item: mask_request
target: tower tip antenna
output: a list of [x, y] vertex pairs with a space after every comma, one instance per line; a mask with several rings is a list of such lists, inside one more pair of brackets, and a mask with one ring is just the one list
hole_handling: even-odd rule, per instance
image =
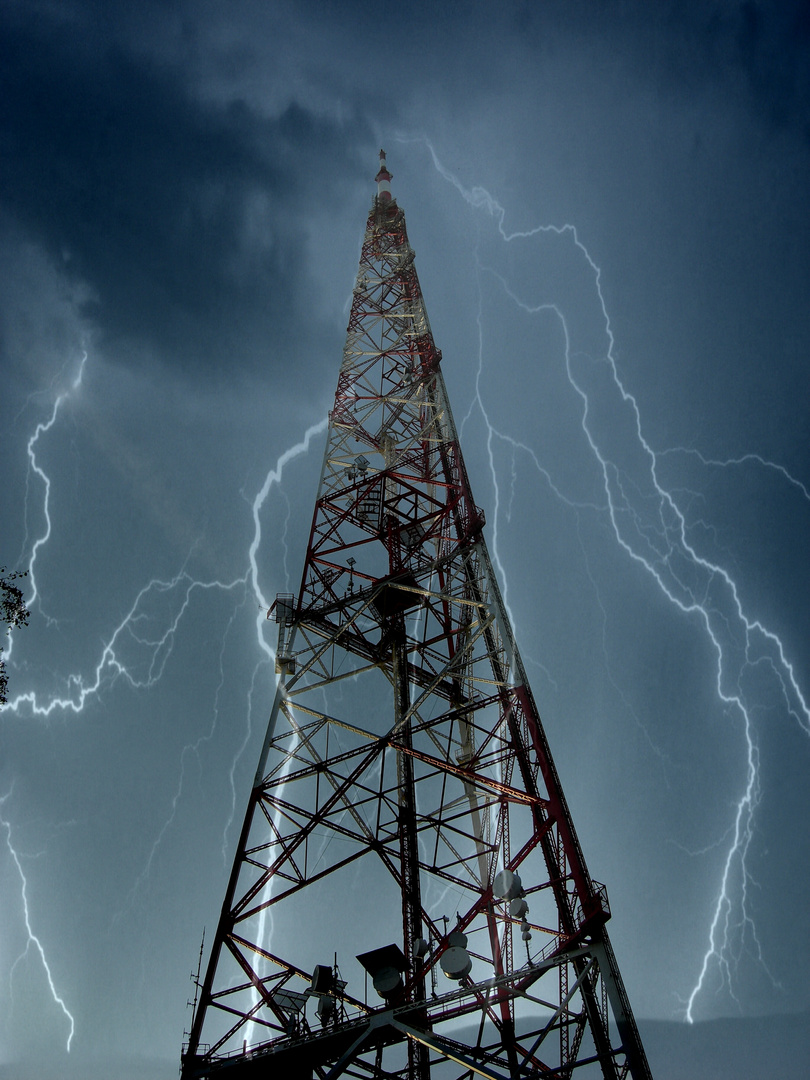
[[388, 204], [392, 199], [390, 184], [392, 178], [387, 168], [385, 151], [381, 149], [379, 154], [380, 164], [380, 168], [375, 178], [378, 186], [377, 198], [380, 204]]

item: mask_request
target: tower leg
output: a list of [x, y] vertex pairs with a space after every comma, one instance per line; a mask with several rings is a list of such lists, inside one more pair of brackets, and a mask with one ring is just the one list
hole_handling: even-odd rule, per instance
[[[415, 967], [418, 961], [414, 955], [414, 943], [422, 934], [422, 912], [416, 808], [416, 797], [414, 787], [413, 758], [407, 751], [412, 749], [410, 710], [410, 693], [407, 662], [406, 630], [404, 616], [400, 615], [394, 621], [392, 651], [392, 671], [395, 701], [395, 730], [403, 747], [397, 755], [400, 849], [400, 860], [402, 881], [403, 950], [407, 965], [406, 976], [409, 998], [417, 1005], [425, 1001], [424, 979], [415, 977]], [[409, 1080], [430, 1080], [429, 1048], [421, 1043], [408, 1039]], [[426, 1011], [422, 1008], [415, 1011], [412, 1021], [420, 1026], [427, 1023]]]

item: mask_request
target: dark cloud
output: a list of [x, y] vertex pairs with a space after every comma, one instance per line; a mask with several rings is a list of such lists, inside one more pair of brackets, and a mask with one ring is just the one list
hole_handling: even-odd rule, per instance
[[624, 68], [632, 79], [641, 75], [662, 94], [719, 92], [727, 96], [743, 98], [764, 123], [774, 127], [796, 127], [807, 138], [810, 134], [810, 8], [801, 0], [714, 2], [688, 5], [677, 0], [650, 5], [642, 2], [591, 2], [574, 6], [559, 1], [540, 5], [524, 0], [503, 10], [512, 15], [519, 40], [548, 59], [558, 53], [562, 42], [575, 43], [580, 51], [591, 53], [597, 68]]
[[760, 102], [766, 116], [775, 126], [798, 125], [806, 138], [810, 138], [810, 10], [806, 3], [759, 3], [747, 0], [731, 10], [730, 17], [714, 23], [727, 33], [732, 57], [738, 60], [748, 81], [754, 100]]
[[46, 249], [67, 274], [88, 283], [96, 298], [83, 306], [102, 331], [104, 344], [118, 356], [140, 357], [151, 352], [198, 371], [219, 367], [229, 374], [274, 363], [281, 350], [289, 357], [293, 328], [298, 328], [296, 352], [307, 349], [299, 331], [303, 324], [312, 338], [319, 311], [301, 295], [306, 249], [305, 220], [321, 183], [315, 163], [328, 158], [333, 195], [358, 172], [346, 149], [360, 138], [363, 126], [355, 121], [342, 128], [291, 103], [279, 117], [262, 117], [242, 100], [221, 106], [191, 98], [178, 72], [129, 54], [119, 44], [101, 43], [74, 51], [71, 27], [40, 31], [16, 27], [5, 35], [2, 47], [2, 193], [6, 208]]

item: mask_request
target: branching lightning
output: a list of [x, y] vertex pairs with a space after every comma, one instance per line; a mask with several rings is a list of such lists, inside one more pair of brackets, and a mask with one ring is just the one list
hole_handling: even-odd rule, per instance
[[[32, 929], [28, 898], [28, 882], [21, 861], [20, 855], [13, 845], [11, 824], [7, 821], [0, 810], [0, 826], [5, 830], [7, 847], [20, 879], [20, 892], [25, 926], [28, 940], [25, 949], [12, 966], [11, 975], [19, 962], [27, 955], [32, 946], [39, 955], [53, 1000], [59, 1007], [67, 1020], [69, 1027], [66, 1043], [66, 1051], [70, 1051], [75, 1029], [75, 1021], [64, 1000], [57, 991], [49, 964], [41, 940]], [[4, 806], [11, 793], [7, 792], [0, 799], [0, 809]]]
[[[121, 678], [134, 689], [150, 689], [161, 679], [172, 650], [176, 633], [195, 591], [221, 590], [228, 592], [246, 584], [245, 576], [226, 583], [218, 580], [204, 582], [192, 578], [184, 567], [170, 580], [153, 579], [139, 591], [133, 604], [103, 646], [100, 658], [90, 677], [72, 673], [66, 678], [67, 692], [64, 696], [49, 696], [42, 701], [36, 690], [25, 691], [9, 701], [5, 709], [19, 713], [24, 705], [28, 705], [31, 716], [47, 717], [56, 712], [81, 713], [88, 699]], [[176, 607], [167, 624], [156, 631], [150, 628], [155, 616], [148, 614], [145, 603], [153, 597], [170, 597]], [[133, 643], [144, 651], [137, 671], [131, 661], [125, 662], [116, 650], [120, 650], [125, 639], [131, 647]]]
[[801, 492], [803, 497], [810, 503], [810, 490], [799, 480], [794, 477], [784, 466], [764, 458], [760, 454], [749, 453], [733, 458], [721, 460], [706, 458], [697, 449], [680, 447], [667, 449], [658, 452], [658, 457], [680, 454], [694, 456], [704, 465], [724, 469], [734, 466], [742, 466], [750, 463], [754, 463], [767, 470], [775, 472], [782, 476], [790, 486], [794, 487]]
[[[565, 314], [557, 304], [527, 299], [494, 269], [479, 264], [479, 285], [485, 275], [496, 280], [506, 296], [527, 314], [556, 318], [564, 336], [566, 376], [580, 404], [581, 431], [600, 473], [603, 494], [598, 505], [569, 499], [528, 443], [494, 428], [479, 390], [485, 355], [482, 310], [479, 304], [479, 359], [472, 410], [477, 408], [487, 428], [487, 450], [495, 497], [492, 550], [506, 599], [506, 576], [498, 550], [498, 520], [508, 502], [501, 497], [494, 447], [497, 440], [531, 461], [554, 495], [573, 510], [603, 513], [620, 548], [649, 578], [678, 612], [702, 627], [715, 655], [716, 694], [724, 710], [738, 719], [747, 763], [725, 841], [723, 864], [714, 905], [710, 913], [706, 947], [694, 986], [684, 1001], [685, 1018], [691, 1023], [711, 972], [717, 970], [732, 994], [736, 956], [732, 940], [735, 926], [754, 946], [754, 954], [766, 967], [748, 900], [752, 883], [747, 861], [760, 794], [759, 761], [750, 691], [745, 689], [745, 675], [757, 664], [767, 665], [780, 689], [787, 713], [806, 735], [810, 735], [810, 710], [787, 650], [780, 637], [745, 610], [737, 583], [726, 568], [698, 553], [685, 514], [675, 497], [659, 480], [659, 461], [664, 454], [693, 454], [709, 467], [756, 465], [777, 472], [809, 501], [809, 489], [780, 466], [753, 453], [722, 462], [702, 457], [697, 450], [672, 449], [655, 452], [643, 435], [637, 399], [623, 386], [614, 357], [614, 338], [601, 287], [601, 272], [572, 225], [542, 225], [520, 232], [505, 229], [506, 211], [483, 187], [466, 188], [446, 169], [427, 142], [436, 169], [470, 206], [492, 217], [504, 243], [553, 235], [570, 240], [588, 265], [603, 319], [609, 387], [635, 436], [632, 466], [619, 465], [605, 446], [591, 415], [596, 392], [579, 368]], [[198, 580], [188, 571], [188, 559], [172, 579], [154, 578], [139, 591], [128, 611], [103, 643], [98, 661], [89, 673], [67, 675], [62, 693], [48, 696], [29, 689], [10, 701], [4, 712], [40, 718], [82, 711], [92, 699], [121, 680], [134, 689], [149, 691], [162, 677], [194, 594], [219, 591], [238, 595], [225, 635], [249, 594], [255, 599], [258, 657], [248, 695], [247, 731], [230, 767], [231, 813], [223, 832], [223, 852], [236, 809], [235, 768], [251, 737], [253, 691], [258, 670], [276, 657], [266, 637], [266, 612], [270, 604], [260, 584], [259, 555], [262, 544], [262, 514], [272, 489], [280, 490], [285, 466], [310, 450], [312, 439], [325, 432], [326, 418], [307, 430], [302, 440], [282, 453], [250, 505], [254, 527], [245, 573], [231, 581]], [[56, 397], [48, 419], [37, 424], [27, 443], [29, 474], [41, 483], [45, 528], [30, 548], [28, 607], [44, 612], [35, 574], [38, 556], [51, 539], [51, 481], [36, 457], [39, 440], [53, 429], [65, 400], [80, 387], [87, 359], [85, 352], [72, 387]], [[74, 1018], [57, 991], [41, 940], [32, 929], [28, 899], [28, 884], [8, 820], [0, 813], [6, 844], [20, 879], [20, 894], [28, 942], [20, 960], [33, 948], [39, 955], [53, 997], [69, 1024], [68, 1051], [74, 1036]], [[181, 751], [179, 777], [166, 820], [157, 834], [147, 860], [130, 893], [130, 898], [149, 874], [156, 853], [174, 819], [183, 791], [187, 757], [213, 736], [219, 710], [216, 700], [211, 730]], [[149, 610], [156, 600], [164, 610], [159, 617]]]
[[[308, 452], [313, 438], [325, 432], [329, 418], [324, 418], [308, 428], [302, 440], [283, 452], [272, 469], [267, 472], [263, 485], [252, 502], [252, 514], [254, 525], [254, 535], [248, 551], [249, 570], [248, 575], [258, 609], [256, 620], [256, 632], [259, 651], [265, 655], [254, 669], [248, 700], [247, 727], [245, 737], [233, 761], [229, 775], [232, 799], [230, 815], [223, 829], [222, 853], [224, 862], [227, 866], [227, 838], [236, 810], [236, 792], [234, 772], [237, 763], [248, 744], [252, 731], [252, 704], [255, 679], [261, 664], [269, 662], [275, 665], [275, 651], [265, 638], [265, 630], [270, 603], [264, 595], [260, 584], [257, 557], [262, 541], [261, 512], [272, 489], [280, 485], [285, 467], [292, 461]], [[284, 525], [283, 543], [286, 557], [286, 531], [289, 520], [289, 506]]]
[[[325, 431], [325, 419], [309, 429], [302, 440], [282, 453], [250, 505], [255, 527], [244, 574], [230, 581], [198, 580], [188, 570], [189, 557], [175, 576], [167, 580], [154, 578], [141, 588], [127, 612], [102, 644], [99, 659], [89, 674], [73, 673], [66, 676], [62, 693], [44, 694], [32, 688], [19, 693], [2, 708], [4, 713], [43, 719], [65, 713], [80, 714], [95, 697], [122, 679], [132, 689], [148, 691], [162, 679], [182, 622], [195, 593], [213, 591], [239, 594], [223, 636], [223, 644], [238, 611], [251, 591], [257, 604], [256, 631], [259, 655], [248, 696], [246, 735], [236, 752], [230, 771], [232, 811], [223, 831], [223, 859], [227, 835], [236, 809], [234, 770], [251, 737], [253, 686], [259, 669], [276, 658], [273, 648], [265, 639], [266, 611], [269, 605], [262, 592], [257, 556], [262, 542], [261, 512], [272, 489], [280, 485], [285, 465], [309, 450], [312, 438]], [[35, 572], [38, 557], [52, 538], [51, 479], [36, 457], [39, 440], [53, 429], [65, 400], [80, 387], [87, 359], [86, 351], [71, 388], [57, 395], [48, 419], [37, 424], [27, 443], [29, 477], [36, 477], [43, 489], [41, 504], [45, 527], [31, 546], [28, 562], [29, 608], [44, 614]], [[28, 942], [20, 961], [33, 946], [41, 958], [53, 998], [70, 1022], [67, 1050], [74, 1036], [75, 1020], [56, 990], [43, 945], [31, 926], [28, 899], [28, 885], [18, 853], [12, 844], [11, 825], [0, 816], [0, 824], [6, 831], [6, 843], [21, 880], [21, 897]], [[143, 868], [131, 888], [126, 906], [130, 906], [139, 888], [149, 876], [157, 850], [173, 822], [183, 791], [187, 755], [197, 753], [202, 743], [212, 738], [219, 718], [216, 699], [211, 729], [181, 751], [179, 779], [164, 823], [158, 831]], [[288, 506], [284, 542], [289, 515]]]
[[[39, 549], [46, 544], [50, 537], [52, 528], [50, 516], [50, 479], [37, 461], [35, 449], [41, 435], [47, 433], [54, 426], [62, 404], [70, 396], [70, 391], [64, 391], [56, 396], [48, 421], [38, 423], [27, 443], [28, 473], [26, 484], [26, 512], [30, 477], [31, 473], [38, 476], [44, 487], [42, 506], [46, 525], [44, 533], [32, 545], [27, 571], [31, 592], [27, 600], [29, 610], [41, 605], [35, 574], [35, 565]], [[72, 383], [70, 390], [77, 391], [81, 385], [88, 352], [84, 351], [77, 374]], [[6, 658], [10, 659], [13, 647], [13, 636], [10, 635]]]
[[[614, 337], [601, 286], [601, 272], [572, 225], [542, 225], [523, 231], [505, 229], [506, 209], [482, 187], [466, 188], [439, 160], [432, 146], [425, 140], [437, 170], [472, 208], [485, 211], [495, 222], [504, 243], [553, 235], [569, 238], [588, 265], [601, 313], [607, 347], [601, 360], [608, 367], [607, 389], [589, 386], [587, 368], [573, 348], [567, 318], [557, 303], [536, 303], [519, 294], [499, 273], [478, 263], [479, 274], [495, 275], [506, 295], [527, 314], [549, 313], [558, 320], [565, 339], [565, 366], [568, 382], [579, 400], [582, 433], [600, 473], [604, 500], [601, 511], [606, 514], [618, 546], [650, 579], [679, 613], [693, 620], [704, 631], [714, 653], [716, 695], [725, 712], [738, 718], [747, 766], [727, 836], [723, 866], [709, 923], [708, 940], [695, 983], [684, 1002], [685, 1020], [693, 1023], [699, 997], [713, 968], [734, 997], [733, 973], [737, 955], [732, 936], [753, 944], [752, 952], [768, 972], [750, 906], [751, 877], [747, 862], [760, 795], [759, 757], [752, 712], [756, 702], [744, 679], [758, 664], [771, 670], [790, 718], [810, 736], [810, 709], [782, 638], [746, 611], [737, 582], [725, 567], [701, 554], [690, 538], [687, 517], [673, 494], [659, 480], [659, 457], [664, 453], [694, 453], [704, 464], [722, 467], [755, 463], [780, 474], [807, 499], [809, 490], [782, 466], [751, 453], [726, 461], [711, 461], [693, 450], [668, 450], [656, 453], [645, 438], [638, 402], [621, 381], [614, 355]], [[593, 418], [591, 408], [599, 393], [614, 395], [613, 407], [632, 438], [632, 450], [621, 465], [614, 459]], [[500, 495], [493, 451], [495, 437], [524, 450], [523, 444], [495, 430], [477, 388], [474, 401], [488, 429], [488, 451], [498, 516]], [[557, 497], [572, 506], [531, 451], [525, 448]], [[493, 557], [502, 579], [506, 580], [497, 549], [497, 534], [495, 530]], [[483, 346], [479, 313], [479, 381], [483, 362]]]

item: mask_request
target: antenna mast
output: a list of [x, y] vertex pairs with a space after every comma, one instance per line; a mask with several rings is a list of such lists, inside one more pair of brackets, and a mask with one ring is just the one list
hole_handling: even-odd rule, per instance
[[[484, 541], [484, 514], [474, 501], [405, 226], [382, 151], [376, 193], [369, 212], [299, 592], [279, 596], [271, 612], [278, 625], [277, 689], [182, 1067], [183, 1080], [267, 1076], [308, 1080], [343, 1076], [432, 1080], [557, 1077], [649, 1080], [651, 1074], [606, 930], [610, 912], [606, 890], [588, 871]], [[324, 960], [337, 946], [344, 978]]]

